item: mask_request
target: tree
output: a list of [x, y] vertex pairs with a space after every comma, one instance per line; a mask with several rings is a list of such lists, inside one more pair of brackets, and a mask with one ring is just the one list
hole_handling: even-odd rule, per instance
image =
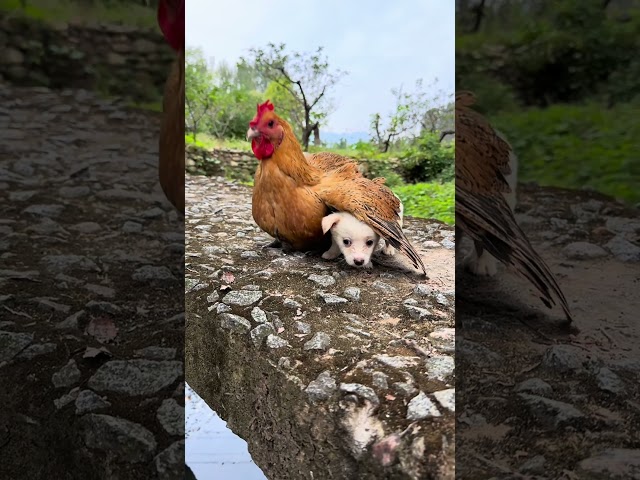
[[327, 93], [329, 89], [337, 84], [347, 72], [330, 69], [327, 59], [323, 54], [323, 47], [319, 47], [314, 53], [287, 53], [285, 44], [276, 45], [270, 42], [265, 49], [250, 49], [251, 58], [250, 63], [263, 78], [275, 83], [287, 91], [300, 106], [300, 117], [296, 125], [301, 135], [301, 142], [304, 149], [308, 148], [310, 136], [319, 126], [331, 111], [331, 103], [328, 98]]
[[447, 95], [441, 90], [437, 90], [437, 79], [430, 85], [429, 90], [436, 93], [430, 95], [423, 87], [423, 79], [417, 79], [414, 90], [406, 93], [402, 87], [390, 90], [396, 99], [395, 110], [384, 119], [380, 113], [373, 113], [371, 123], [371, 138], [378, 146], [381, 152], [387, 152], [395, 140], [409, 133], [412, 138], [421, 131], [435, 134], [447, 129], [452, 130], [454, 123], [454, 103], [450, 100], [451, 94]]
[[185, 53], [185, 125], [186, 129], [192, 133], [195, 142], [197, 134], [202, 128], [202, 124], [212, 112], [214, 107], [214, 89], [213, 76], [205, 60], [201, 49], [190, 49], [188, 48]]

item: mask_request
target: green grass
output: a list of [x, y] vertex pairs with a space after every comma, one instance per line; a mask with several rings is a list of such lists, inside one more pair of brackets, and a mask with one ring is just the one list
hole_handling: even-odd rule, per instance
[[99, 1], [89, 4], [85, 2], [79, 2], [67, 0], [25, 0], [26, 5], [23, 10], [20, 0], [0, 0], [0, 11], [9, 12], [13, 14], [47, 22], [55, 24], [74, 23], [95, 24], [99, 23], [122, 24], [140, 27], [157, 29], [156, 13], [155, 9], [132, 3], [106, 5]]
[[194, 142], [193, 134], [185, 134], [185, 143], [195, 145], [201, 148], [210, 149], [227, 149], [240, 150], [250, 152], [251, 150], [251, 145], [248, 141], [240, 139], [219, 139], [210, 135], [202, 133], [198, 133]]
[[632, 203], [640, 203], [640, 124], [637, 120], [638, 105], [622, 104], [607, 110], [597, 104], [583, 105], [556, 105], [546, 109], [531, 109], [517, 113], [505, 113], [494, 116], [490, 121], [507, 136], [519, 158], [520, 168], [519, 181], [534, 181], [540, 184], [574, 189], [589, 188]]
[[448, 182], [442, 183], [434, 182], [432, 183], [421, 183], [399, 186], [391, 188], [395, 194], [399, 196], [404, 205], [404, 214], [408, 216], [423, 218], [433, 218], [444, 222], [451, 225], [455, 222], [455, 186], [454, 182]]

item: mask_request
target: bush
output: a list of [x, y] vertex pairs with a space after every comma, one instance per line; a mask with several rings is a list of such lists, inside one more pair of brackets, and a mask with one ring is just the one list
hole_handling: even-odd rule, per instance
[[452, 176], [455, 159], [455, 150], [454, 143], [441, 143], [437, 134], [424, 134], [417, 138], [414, 145], [401, 154], [400, 159], [400, 166], [403, 178], [409, 183], [425, 182], [437, 178], [443, 174], [450, 176], [449, 180], [453, 178]]

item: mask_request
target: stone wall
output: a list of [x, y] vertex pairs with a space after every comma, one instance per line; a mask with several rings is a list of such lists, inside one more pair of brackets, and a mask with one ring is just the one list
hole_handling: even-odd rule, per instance
[[205, 149], [186, 144], [186, 169], [189, 173], [198, 175], [215, 176], [221, 176], [246, 181], [253, 178], [257, 165], [257, 161], [252, 153], [240, 150], [222, 149]]
[[142, 102], [158, 102], [161, 94], [174, 53], [157, 30], [141, 30], [134, 27], [110, 25], [99, 25], [91, 26], [70, 24], [58, 27], [27, 18], [15, 17], [3, 12], [0, 16], [0, 81], [5, 81], [13, 84], [54, 88], [83, 88]]

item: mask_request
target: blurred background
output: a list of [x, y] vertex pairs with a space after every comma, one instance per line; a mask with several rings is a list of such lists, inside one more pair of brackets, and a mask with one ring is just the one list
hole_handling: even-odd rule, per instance
[[636, 0], [527, 0], [457, 0], [456, 5], [456, 89], [470, 89], [478, 95], [478, 109], [486, 113], [494, 125], [507, 136], [520, 159], [520, 181], [567, 188], [596, 190], [633, 204], [640, 203], [640, 124], [637, 119], [640, 108], [640, 59], [637, 54], [640, 40], [640, 3]]

